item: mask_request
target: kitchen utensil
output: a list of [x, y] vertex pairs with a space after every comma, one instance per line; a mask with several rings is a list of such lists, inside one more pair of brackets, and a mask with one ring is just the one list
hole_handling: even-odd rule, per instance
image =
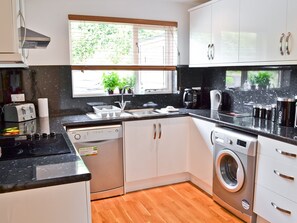
[[221, 91], [217, 90], [211, 90], [210, 93], [210, 98], [211, 110], [220, 110], [221, 106], [220, 108], [222, 100], [222, 95]]

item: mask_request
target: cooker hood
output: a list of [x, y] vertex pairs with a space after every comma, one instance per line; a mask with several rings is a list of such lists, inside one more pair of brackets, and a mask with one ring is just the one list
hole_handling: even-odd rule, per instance
[[50, 37], [46, 36], [34, 31], [27, 28], [25, 29], [24, 27], [20, 27], [19, 30], [20, 39], [22, 39], [25, 35], [24, 43], [22, 47], [22, 48], [27, 49], [37, 49], [46, 48], [48, 45], [50, 41]]

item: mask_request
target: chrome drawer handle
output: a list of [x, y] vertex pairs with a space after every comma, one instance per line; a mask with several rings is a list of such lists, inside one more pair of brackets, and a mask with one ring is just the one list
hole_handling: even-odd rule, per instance
[[280, 38], [280, 54], [283, 55], [284, 55], [283, 46], [283, 39], [285, 38], [285, 34], [283, 32]]
[[291, 211], [278, 207], [275, 203], [271, 202], [271, 205], [277, 210], [286, 214], [291, 215]]
[[276, 151], [277, 152], [283, 155], [291, 157], [296, 158], [296, 154], [285, 152], [279, 149], [275, 149]]
[[294, 177], [292, 176], [288, 176], [279, 172], [276, 170], [274, 170], [274, 173], [279, 176], [286, 179], [294, 181]]

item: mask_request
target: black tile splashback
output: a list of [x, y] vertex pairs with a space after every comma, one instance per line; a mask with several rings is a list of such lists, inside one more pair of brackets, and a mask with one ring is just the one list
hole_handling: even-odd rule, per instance
[[[178, 107], [182, 107], [182, 97], [184, 89], [190, 87], [202, 87], [202, 98], [203, 108], [209, 108], [209, 91], [213, 89], [220, 89], [223, 93], [224, 110], [251, 111], [251, 104], [255, 103], [268, 104], [275, 103], [277, 97], [292, 96], [297, 95], [297, 66], [293, 66], [279, 67], [279, 69], [287, 69], [291, 74], [290, 82], [287, 87], [275, 89], [250, 91], [232, 90], [225, 88], [225, 77], [228, 67], [208, 68], [190, 68], [186, 65], [182, 65], [177, 67], [177, 82], [180, 93], [176, 94], [144, 95], [137, 95], [133, 98], [130, 96], [126, 96], [126, 100], [132, 101], [128, 108], [142, 107], [143, 104], [149, 101], [153, 101], [161, 107], [171, 105]], [[71, 77], [71, 70], [70, 66], [32, 66], [28, 69], [0, 69], [1, 78], [0, 89], [0, 100], [2, 104], [10, 102], [10, 94], [23, 92], [26, 96], [26, 101], [37, 104], [37, 98], [44, 97], [49, 98], [49, 109], [50, 115], [67, 114], [82, 114], [86, 112], [91, 111], [91, 107], [86, 104], [88, 102], [104, 102], [108, 104], [114, 104], [114, 101], [119, 100], [119, 96], [106, 96], [86, 98], [72, 98]], [[266, 69], [270, 67], [232, 67], [232, 69], [246, 70], [251, 69]]]

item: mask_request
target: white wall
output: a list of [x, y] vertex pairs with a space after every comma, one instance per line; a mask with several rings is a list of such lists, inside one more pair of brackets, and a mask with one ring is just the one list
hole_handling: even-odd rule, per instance
[[188, 1], [181, 2], [158, 0], [25, 0], [25, 11], [27, 27], [43, 34], [51, 37], [51, 41], [49, 45], [46, 49], [30, 50], [28, 61], [29, 65], [70, 65], [69, 57], [68, 24], [68, 14], [92, 15], [118, 17], [129, 18], [134, 18], [176, 21], [178, 22], [178, 42], [181, 55], [179, 64], [183, 65], [189, 63], [188, 51], [189, 43], [189, 18], [188, 9], [196, 5]]

